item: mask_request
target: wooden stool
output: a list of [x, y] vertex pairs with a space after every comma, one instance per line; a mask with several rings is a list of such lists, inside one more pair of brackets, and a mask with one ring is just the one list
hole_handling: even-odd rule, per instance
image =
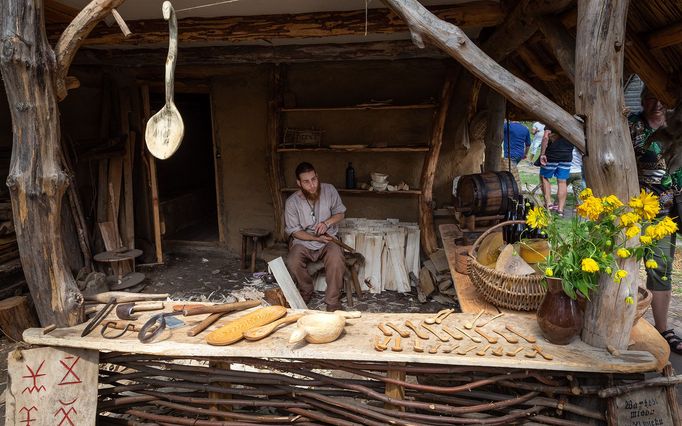
[[251, 253], [251, 266], [250, 271], [255, 273], [255, 268], [258, 242], [261, 246], [261, 250], [265, 248], [265, 239], [270, 235], [270, 231], [257, 228], [248, 228], [239, 230], [242, 237], [241, 264], [241, 269], [246, 269], [246, 255], [248, 242], [249, 238], [252, 242]]

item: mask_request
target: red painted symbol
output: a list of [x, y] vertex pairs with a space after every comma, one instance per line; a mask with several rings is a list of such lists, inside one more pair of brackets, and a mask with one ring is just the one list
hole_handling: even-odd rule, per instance
[[[75, 366], [80, 359], [79, 355], [78, 357], [68, 356], [59, 362], [68, 370], [58, 385], [66, 385], [77, 384], [82, 383], [81, 379], [77, 376], [73, 370]], [[69, 365], [63, 360], [70, 360], [75, 358], [75, 360]], [[71, 381], [65, 381], [69, 376], [73, 376], [69, 380]]]
[[19, 410], [20, 414], [21, 412], [25, 412], [26, 414], [26, 418], [21, 420], [21, 423], [25, 423], [26, 425], [27, 426], [31, 426], [31, 421], [36, 420], [38, 420], [36, 418], [32, 418], [30, 413], [34, 410], [38, 411], [37, 410], [37, 409], [34, 405], [30, 408], [23, 407]]
[[[72, 407], [67, 410], [69, 411], [65, 410], [62, 406], [56, 413], [55, 411], [55, 418], [61, 412], [63, 416], [60, 422], [59, 422], [57, 426], [62, 426], [63, 424], [67, 424], [72, 426], [76, 426], [73, 422], [70, 417], [71, 414], [77, 414], [77, 411]], [[67, 422], [69, 423], [64, 423]]]
[[25, 388], [22, 392], [22, 394], [28, 390], [31, 395], [35, 390], [38, 394], [42, 390], [46, 390], [45, 385], [38, 386], [37, 382], [38, 378], [47, 375], [45, 374], [39, 374], [45, 362], [44, 359], [43, 361], [35, 372], [33, 370], [30, 366], [26, 365], [26, 367], [29, 371], [31, 375], [23, 376], [21, 378], [29, 378], [33, 380], [33, 385]]

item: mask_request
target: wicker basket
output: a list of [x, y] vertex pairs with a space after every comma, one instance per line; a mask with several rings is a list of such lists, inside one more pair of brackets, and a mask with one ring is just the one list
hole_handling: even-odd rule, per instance
[[505, 225], [524, 224], [523, 220], [512, 220], [495, 225], [482, 234], [475, 242], [471, 250], [471, 259], [469, 265], [469, 277], [479, 292], [487, 301], [496, 306], [514, 310], [531, 311], [538, 308], [546, 293], [546, 288], [542, 283], [544, 276], [537, 274], [522, 276], [510, 275], [488, 267], [478, 262], [477, 258], [479, 246], [486, 236]]

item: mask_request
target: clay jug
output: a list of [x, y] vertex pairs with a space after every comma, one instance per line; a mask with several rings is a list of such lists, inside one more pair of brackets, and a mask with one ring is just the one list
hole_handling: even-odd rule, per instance
[[561, 279], [550, 277], [546, 277], [548, 285], [548, 290], [537, 312], [537, 320], [543, 335], [549, 342], [559, 345], [565, 345], [571, 342], [581, 331], [583, 322], [583, 312], [580, 308], [577, 300], [571, 299], [563, 290]]

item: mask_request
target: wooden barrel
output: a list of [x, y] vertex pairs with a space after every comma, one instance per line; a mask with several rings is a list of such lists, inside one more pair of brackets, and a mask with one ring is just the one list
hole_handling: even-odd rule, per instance
[[506, 213], [508, 209], [512, 207], [512, 199], [516, 199], [519, 193], [518, 187], [512, 173], [505, 171], [491, 172], [461, 176], [457, 184], [456, 193], [458, 206], [457, 209], [466, 215], [487, 216], [497, 215]]

